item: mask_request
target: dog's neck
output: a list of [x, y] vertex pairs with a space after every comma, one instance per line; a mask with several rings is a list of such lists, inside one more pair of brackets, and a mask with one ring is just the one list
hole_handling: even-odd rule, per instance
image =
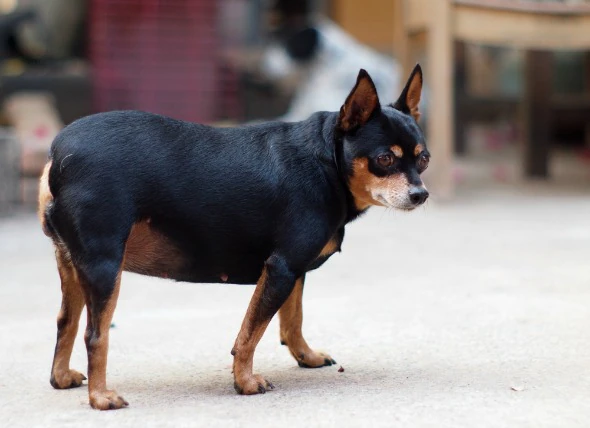
[[337, 127], [339, 112], [332, 112], [323, 122], [322, 134], [327, 150], [329, 150], [330, 161], [331, 165], [335, 168], [342, 191], [346, 199], [346, 218], [345, 223], [349, 223], [367, 211], [366, 209], [361, 211], [357, 209], [354, 199], [349, 187], [349, 169], [346, 164], [344, 154], [344, 133]]

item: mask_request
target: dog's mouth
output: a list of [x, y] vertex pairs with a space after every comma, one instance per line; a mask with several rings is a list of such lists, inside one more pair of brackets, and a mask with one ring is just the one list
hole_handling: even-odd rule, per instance
[[408, 201], [393, 203], [389, 201], [384, 197], [380, 193], [374, 196], [375, 201], [381, 205], [387, 208], [391, 208], [404, 211], [411, 211], [415, 209], [415, 208], [421, 204], [413, 204]]

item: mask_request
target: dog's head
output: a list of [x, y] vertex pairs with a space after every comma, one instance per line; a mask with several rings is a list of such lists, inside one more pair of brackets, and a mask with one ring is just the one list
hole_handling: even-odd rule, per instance
[[371, 78], [365, 70], [360, 71], [354, 87], [341, 108], [337, 126], [338, 131], [342, 139], [342, 153], [347, 172], [349, 186], [357, 209], [362, 211], [373, 205], [389, 207], [405, 210], [411, 210], [424, 203], [429, 195], [420, 177], [421, 173], [427, 168], [430, 156], [426, 146], [424, 136], [417, 122], [420, 116], [418, 105], [420, 101], [422, 86], [422, 71], [418, 64], [412, 72], [406, 85], [396, 103], [382, 106]]

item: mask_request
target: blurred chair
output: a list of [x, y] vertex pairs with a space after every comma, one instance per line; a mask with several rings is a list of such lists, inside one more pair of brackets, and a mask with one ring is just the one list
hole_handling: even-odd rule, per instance
[[[433, 155], [433, 181], [437, 186], [437, 193], [444, 197], [453, 193], [452, 168], [455, 128], [453, 100], [454, 89], [453, 56], [453, 45], [455, 41], [470, 42], [493, 46], [508, 46], [526, 49], [524, 88], [524, 172], [529, 177], [548, 177], [549, 144], [552, 95], [552, 50], [590, 50], [590, 3], [582, 1], [484, 0], [395, 0], [395, 43], [398, 55], [407, 74], [420, 54], [424, 53], [425, 72], [431, 92], [427, 125], [431, 151]], [[572, 101], [557, 101], [562, 107], [577, 107], [589, 110], [590, 100], [581, 97]]]
[[0, 215], [5, 211], [12, 209], [16, 204], [20, 202], [19, 186], [20, 172], [20, 149], [19, 144], [14, 134], [0, 127]]

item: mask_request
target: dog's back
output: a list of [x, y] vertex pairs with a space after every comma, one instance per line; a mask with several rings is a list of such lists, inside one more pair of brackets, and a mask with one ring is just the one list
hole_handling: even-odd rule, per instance
[[[163, 262], [147, 267], [128, 253], [126, 270], [196, 282], [219, 282], [222, 277], [238, 283], [254, 283], [279, 234], [284, 233], [280, 227], [268, 227], [290, 222], [284, 217], [296, 215], [296, 211], [326, 203], [322, 188], [338, 178], [321, 166], [321, 136], [309, 135], [322, 132], [323, 115], [308, 120], [307, 127], [300, 124], [275, 123], [236, 128], [216, 128], [184, 122], [142, 112], [112, 112], [90, 116], [73, 123], [59, 134], [52, 147], [47, 179], [49, 193], [43, 190], [41, 203], [45, 231], [53, 231], [63, 245], [75, 253], [81, 250], [78, 242], [86, 221], [94, 228], [110, 232], [117, 241], [126, 242], [130, 233], [132, 249], [139, 229], [142, 236], [138, 244], [159, 240], [153, 249], [175, 254], [174, 266], [161, 273]], [[149, 222], [152, 234], [146, 239], [145, 222]], [[72, 224], [79, 224], [81, 228], [71, 228]], [[331, 201], [337, 206], [341, 201]]]

